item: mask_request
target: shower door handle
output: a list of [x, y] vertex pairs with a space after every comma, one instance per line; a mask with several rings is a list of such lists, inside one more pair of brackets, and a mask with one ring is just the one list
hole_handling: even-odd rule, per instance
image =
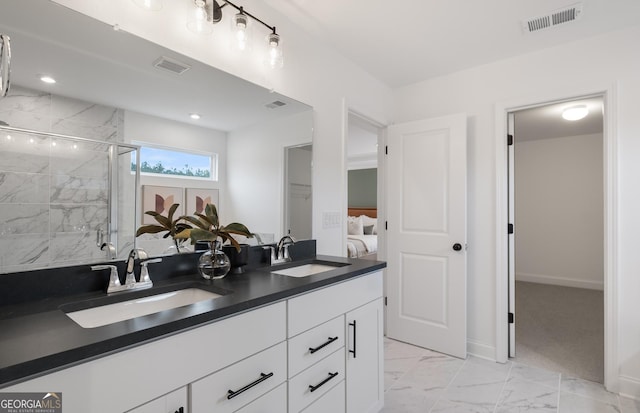
[[0, 97], [4, 97], [8, 94], [10, 86], [10, 76], [11, 58], [10, 37], [1, 33], [0, 36]]

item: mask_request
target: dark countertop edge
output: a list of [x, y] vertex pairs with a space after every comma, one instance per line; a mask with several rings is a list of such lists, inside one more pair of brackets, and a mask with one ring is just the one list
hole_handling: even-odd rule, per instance
[[[0, 369], [0, 389], [100, 358], [177, 334], [275, 303], [321, 288], [336, 284], [385, 268], [386, 262], [370, 261], [371, 264], [365, 263], [350, 271], [330, 277], [318, 279], [269, 294], [219, 308], [203, 313], [111, 338], [39, 358], [9, 366]], [[325, 256], [319, 255], [312, 260], [302, 261], [328, 261], [349, 263], [349, 259], [342, 257]], [[293, 265], [288, 263], [278, 267], [286, 268]]]

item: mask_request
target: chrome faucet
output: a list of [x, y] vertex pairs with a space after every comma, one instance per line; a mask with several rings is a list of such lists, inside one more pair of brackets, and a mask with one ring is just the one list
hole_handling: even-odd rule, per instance
[[114, 246], [111, 242], [105, 242], [107, 243], [103, 243], [100, 247], [100, 250], [104, 251], [106, 248], [107, 252], [107, 258], [108, 260], [112, 260], [116, 258], [117, 256], [117, 252]]
[[[124, 285], [121, 285], [116, 265], [100, 265], [92, 266], [91, 269], [95, 271], [109, 269], [110, 271], [110, 278], [107, 293], [110, 294], [116, 292], [136, 290], [144, 289], [152, 287], [153, 283], [149, 275], [148, 268], [148, 264], [161, 262], [163, 258], [148, 259], [147, 253], [141, 249], [133, 249], [129, 254], [126, 263], [126, 277]], [[136, 282], [134, 268], [136, 258], [140, 260], [140, 280]]]
[[289, 246], [294, 244], [296, 242], [294, 238], [290, 235], [286, 235], [281, 238], [277, 244], [277, 247], [269, 247], [271, 251], [271, 264], [276, 264], [286, 262], [290, 262], [291, 258], [289, 254]]

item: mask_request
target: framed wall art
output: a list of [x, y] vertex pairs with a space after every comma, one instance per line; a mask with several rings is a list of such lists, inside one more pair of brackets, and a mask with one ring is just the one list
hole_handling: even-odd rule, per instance
[[184, 214], [184, 209], [183, 188], [162, 186], [142, 185], [142, 224], [152, 224], [157, 222], [152, 216], [143, 213], [147, 211], [154, 211], [165, 216], [172, 204], [176, 203], [180, 204], [175, 213], [176, 217]]

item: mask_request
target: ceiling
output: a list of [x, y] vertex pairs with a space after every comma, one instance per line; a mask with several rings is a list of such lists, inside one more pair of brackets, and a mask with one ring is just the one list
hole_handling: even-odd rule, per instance
[[[582, 99], [557, 103], [519, 111], [515, 112], [515, 141], [519, 142], [564, 137], [603, 133], [603, 97], [593, 97], [595, 98]], [[562, 113], [564, 109], [579, 105], [585, 105], [589, 111], [588, 115], [584, 119], [573, 121], [567, 121], [562, 118]]]
[[[125, 109], [223, 131], [230, 131], [271, 119], [309, 110], [309, 106], [254, 84], [122, 31], [116, 31], [110, 26], [47, 0], [4, 1], [0, 15], [0, 31], [11, 36], [12, 56], [12, 84], [92, 102]], [[180, 75], [154, 67], [152, 63], [163, 55], [190, 66], [189, 70]], [[43, 74], [53, 75], [58, 82], [47, 86], [38, 79]], [[287, 105], [270, 108], [265, 105], [279, 100]], [[201, 114], [201, 120], [190, 120], [189, 113]]]
[[582, 13], [579, 20], [525, 35], [521, 21], [543, 15], [577, 2], [570, 0], [537, 0], [533, 1], [515, 0], [397, 0], [393, 1], [369, 0], [330, 1], [307, 0], [264, 0], [270, 5], [323, 41], [331, 44], [344, 56], [372, 75], [391, 87], [400, 87], [430, 78], [523, 54], [638, 24], [640, 20], [640, 0], [582, 0]]

